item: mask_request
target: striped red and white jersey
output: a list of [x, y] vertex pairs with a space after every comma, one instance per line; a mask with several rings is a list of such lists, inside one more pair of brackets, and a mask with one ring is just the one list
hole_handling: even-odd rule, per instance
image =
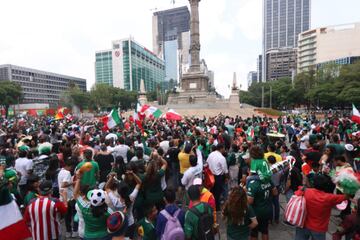
[[33, 240], [46, 240], [59, 239], [59, 235], [61, 232], [61, 228], [60, 219], [61, 215], [65, 214], [67, 210], [66, 206], [61, 202], [57, 199], [46, 197], [41, 196], [29, 204], [26, 210], [25, 214], [25, 218], [26, 222], [31, 224], [31, 229]]

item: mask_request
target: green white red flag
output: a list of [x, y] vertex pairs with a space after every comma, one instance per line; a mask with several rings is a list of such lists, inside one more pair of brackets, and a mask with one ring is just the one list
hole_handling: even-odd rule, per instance
[[360, 124], [360, 115], [359, 111], [355, 106], [353, 103], [353, 107], [351, 120], [356, 123], [359, 124]]
[[117, 109], [113, 109], [110, 113], [110, 114], [102, 118], [103, 124], [109, 129], [111, 129], [118, 125], [122, 125], [123, 127], [123, 122], [118, 110]]

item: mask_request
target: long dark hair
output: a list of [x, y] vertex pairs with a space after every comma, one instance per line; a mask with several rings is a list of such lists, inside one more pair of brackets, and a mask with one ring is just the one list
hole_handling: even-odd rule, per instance
[[132, 203], [129, 197], [130, 192], [129, 194], [130, 189], [128, 185], [124, 182], [120, 182], [117, 187], [118, 194], [121, 195], [119, 196], [125, 200], [125, 204], [128, 209], [130, 207]]
[[104, 204], [100, 206], [96, 206], [96, 207], [91, 205], [91, 210], [92, 214], [95, 218], [99, 218], [104, 215], [107, 211], [108, 207], [106, 203], [104, 203]]
[[231, 191], [229, 197], [224, 206], [223, 213], [229, 220], [230, 217], [232, 225], [233, 224], [239, 224], [243, 223], [244, 219], [248, 206], [247, 197], [246, 193], [242, 187], [236, 186]]
[[156, 159], [155, 161], [154, 159], [150, 161], [146, 169], [146, 172], [144, 180], [144, 186], [148, 186], [152, 184], [156, 179], [156, 173], [158, 169], [158, 165]]

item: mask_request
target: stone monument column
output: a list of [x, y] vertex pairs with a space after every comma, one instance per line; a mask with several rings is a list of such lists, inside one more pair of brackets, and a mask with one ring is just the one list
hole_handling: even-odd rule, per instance
[[[190, 33], [191, 41], [190, 49], [191, 61], [190, 67], [187, 73], [184, 73], [181, 80], [181, 87], [184, 92], [195, 92], [204, 94], [208, 94], [208, 82], [209, 78], [208, 77], [201, 68], [200, 57], [200, 39], [199, 16], [199, 4], [200, 0], [189, 0], [191, 11]], [[199, 96], [196, 93], [195, 96]]]
[[191, 41], [190, 49], [191, 61], [190, 72], [199, 72], [200, 70], [200, 49], [201, 47], [200, 42], [200, 38], [199, 17], [199, 4], [200, 0], [189, 0], [191, 9], [191, 23], [190, 21]]

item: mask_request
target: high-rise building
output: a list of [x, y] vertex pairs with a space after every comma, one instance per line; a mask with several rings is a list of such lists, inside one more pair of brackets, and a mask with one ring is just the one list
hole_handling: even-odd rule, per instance
[[292, 77], [294, 71], [296, 71], [296, 60], [297, 52], [295, 48], [279, 48], [277, 49], [272, 49], [268, 51], [266, 57], [267, 57], [266, 61], [268, 66], [266, 75], [268, 80], [274, 80], [285, 77]]
[[259, 55], [257, 59], [257, 82], [262, 82], [262, 63], [263, 63], [262, 59], [262, 55]]
[[258, 80], [258, 73], [255, 71], [250, 71], [248, 74], [247, 78], [248, 86], [249, 87], [253, 84], [257, 82]]
[[351, 64], [360, 59], [360, 22], [357, 23], [325, 27], [310, 30], [304, 32], [299, 35], [298, 46], [298, 57], [297, 66], [298, 72], [302, 72], [311, 70], [315, 70], [323, 65], [328, 63], [345, 64]]
[[[298, 34], [309, 29], [310, 27], [311, 0], [263, 0], [263, 53], [262, 76], [262, 81], [266, 81], [271, 78], [266, 74], [272, 71], [267, 61], [269, 57], [267, 56], [268, 52], [282, 48], [288, 49], [297, 47]], [[287, 70], [286, 69], [284, 73], [291, 71]], [[295, 55], [290, 58], [296, 57]]]
[[112, 49], [100, 51], [96, 52], [95, 57], [96, 57], [95, 64], [96, 83], [104, 83], [123, 89], [133, 91], [131, 90], [140, 91], [140, 82], [142, 78], [145, 83], [145, 91], [151, 91], [156, 90], [158, 85], [162, 86], [162, 84], [165, 78], [165, 65], [163, 60], [159, 58], [152, 52], [135, 41], [131, 38], [117, 40], [112, 42]]
[[166, 73], [165, 81], [170, 81], [170, 79], [177, 81], [181, 76], [184, 67], [187, 68], [189, 64], [190, 35], [189, 33], [190, 29], [190, 13], [187, 7], [183, 7], [175, 8], [163, 11], [155, 12], [153, 16], [153, 50], [156, 55], [164, 59], [165, 63]]
[[23, 95], [21, 101], [23, 103], [43, 103], [48, 104], [51, 106], [58, 106], [60, 98], [63, 92], [68, 89], [70, 84], [76, 84], [82, 91], [86, 92], [86, 80], [84, 79], [55, 73], [39, 70], [18, 66], [7, 64], [5, 65], [0, 65], [0, 81], [6, 80], [11, 81], [17, 83], [22, 87]]

